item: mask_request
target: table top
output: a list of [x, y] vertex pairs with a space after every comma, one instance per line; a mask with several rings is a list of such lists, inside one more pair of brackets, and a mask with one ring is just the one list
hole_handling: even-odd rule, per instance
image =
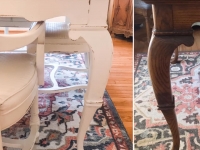
[[103, 27], [101, 28], [107, 27], [107, 20], [108, 14], [109, 0], [89, 0], [91, 1], [89, 4], [88, 0], [1, 0], [0, 3], [0, 17], [21, 17], [26, 19], [30, 21], [44, 21], [51, 18], [62, 16], [66, 16], [70, 21], [71, 25], [81, 25], [79, 26], [86, 25], [96, 27]]

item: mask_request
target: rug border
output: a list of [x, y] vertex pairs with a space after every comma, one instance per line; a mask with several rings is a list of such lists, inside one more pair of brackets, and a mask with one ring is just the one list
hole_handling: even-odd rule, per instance
[[[148, 53], [144, 52], [140, 52], [142, 53], [137, 53], [134, 55], [134, 69], [133, 67], [134, 71], [134, 77], [135, 75], [136, 72], [135, 72], [138, 68], [138, 64], [143, 56], [145, 55], [147, 58]], [[136, 61], [135, 60], [137, 60], [137, 64], [135, 63]], [[138, 57], [138, 55], [139, 55], [139, 56]]]
[[[105, 90], [104, 96], [106, 96], [105, 99], [106, 97], [106, 101], [109, 107], [110, 108], [112, 108], [109, 110], [115, 110], [113, 111], [112, 112], [113, 116], [114, 116], [116, 121], [120, 128], [124, 130], [125, 132], [126, 133], [122, 132], [121, 132], [123, 136], [124, 137], [128, 137], [126, 138], [125, 139], [126, 144], [127, 142], [127, 146], [131, 149], [129, 150], [133, 149], [133, 143], [130, 138], [125, 127], [124, 126], [124, 125], [120, 117], [114, 104], [107, 90]], [[103, 108], [103, 112], [105, 116], [110, 130], [113, 138], [114, 138], [114, 135], [112, 131], [110, 126], [109, 125], [109, 119], [108, 119], [105, 111], [103, 107], [101, 108]], [[114, 139], [115, 144], [117, 149], [120, 150], [117, 145], [119, 144], [116, 143], [116, 139]]]

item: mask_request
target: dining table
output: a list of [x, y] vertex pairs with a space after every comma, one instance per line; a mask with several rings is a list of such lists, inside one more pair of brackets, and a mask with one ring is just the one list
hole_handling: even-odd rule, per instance
[[[84, 96], [84, 106], [81, 118], [78, 135], [77, 136], [77, 149], [82, 150], [84, 138], [92, 118], [97, 109], [102, 106], [103, 100], [103, 96], [110, 72], [110, 70], [112, 63], [113, 48], [112, 41], [110, 34], [107, 29], [108, 27], [108, 19], [112, 10], [109, 9], [110, 5], [113, 1], [107, 0], [41, 0], [1, 0], [0, 3], [0, 27], [29, 27], [34, 22], [41, 21], [45, 21], [52, 18], [61, 16], [65, 16], [70, 21], [69, 31], [67, 32], [68, 36], [71, 41], [75, 41], [80, 38], [83, 38], [88, 45], [90, 52], [89, 61], [90, 59], [89, 70], [89, 75], [88, 84], [86, 92]], [[23, 18], [19, 16], [24, 16]]]
[[200, 16], [200, 0], [142, 0], [148, 4], [152, 4], [153, 17], [154, 23], [154, 27], [152, 33], [151, 40], [148, 49], [148, 68], [153, 88], [154, 92], [157, 102], [159, 111], [161, 110], [170, 128], [173, 139], [173, 145], [172, 150], [178, 150], [180, 146], [179, 126], [177, 121], [175, 107], [176, 109], [176, 100], [173, 95], [171, 87], [170, 72], [170, 63], [172, 54], [177, 51], [177, 47], [183, 44], [186, 46], [192, 46], [194, 42], [193, 33], [195, 27], [199, 26]]

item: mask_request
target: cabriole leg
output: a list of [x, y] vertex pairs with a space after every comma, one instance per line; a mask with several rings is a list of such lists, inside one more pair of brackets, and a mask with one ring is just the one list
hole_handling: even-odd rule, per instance
[[108, 79], [112, 61], [113, 48], [112, 41], [111, 37], [108, 31], [104, 29], [100, 30], [88, 31], [75, 31], [71, 30], [69, 33], [70, 38], [74, 39], [75, 40], [79, 38], [79, 37], [83, 37], [88, 44], [90, 48], [90, 53], [89, 74], [89, 78], [87, 90], [84, 97], [84, 109], [81, 117], [81, 121], [78, 134], [77, 137], [77, 142], [78, 150], [83, 150], [83, 143], [85, 135], [95, 111], [102, 105], [103, 101], [103, 96]]
[[175, 107], [174, 98], [172, 94], [171, 88], [170, 73], [170, 68], [169, 70], [171, 57], [175, 49], [181, 44], [188, 44], [192, 45], [193, 41], [193, 37], [191, 36], [156, 36], [152, 37], [148, 52], [148, 67], [152, 83], [152, 84], [156, 98], [157, 99], [158, 107], [162, 112], [168, 124], [172, 134], [173, 140], [173, 150], [179, 150], [180, 140], [178, 128], [178, 125], [174, 108]]

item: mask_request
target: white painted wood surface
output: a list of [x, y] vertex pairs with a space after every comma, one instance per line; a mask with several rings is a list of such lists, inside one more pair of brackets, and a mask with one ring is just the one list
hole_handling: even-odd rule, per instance
[[[77, 144], [78, 150], [83, 150], [83, 143], [85, 134], [88, 128], [94, 114], [97, 108], [101, 106], [103, 102], [103, 96], [109, 75], [112, 60], [113, 48], [111, 36], [107, 30], [107, 23], [109, 4], [109, 0], [41, 0], [0, 0], [0, 17], [11, 17], [13, 18], [22, 16], [28, 20], [33, 21], [44, 20], [55, 17], [60, 16], [66, 16], [70, 23], [69, 29], [63, 30], [60, 34], [64, 33], [68, 36], [56, 41], [57, 37], [56, 36], [52, 37], [50, 36], [45, 38], [45, 52], [60, 51], [69, 53], [73, 53], [88, 52], [89, 61], [88, 64], [89, 79], [87, 88], [86, 93], [84, 97], [84, 107], [81, 119], [79, 130], [77, 137]], [[52, 87], [55, 89], [42, 90], [38, 91], [46, 93], [58, 91], [68, 91], [70, 88], [60, 89], [57, 87]], [[34, 52], [34, 48], [37, 43], [34, 41], [32, 45], [28, 46], [30, 52]], [[81, 85], [81, 88], [85, 88], [87, 85]], [[55, 34], [59, 35], [58, 31], [55, 30]], [[71, 87], [72, 90], [76, 87]]]
[[108, 79], [111, 66], [113, 50], [112, 40], [109, 33], [106, 29], [101, 29], [103, 30], [70, 30], [69, 33], [69, 37], [74, 40], [78, 39], [79, 37], [83, 37], [86, 41], [88, 44], [90, 48], [90, 55], [89, 74], [89, 78], [87, 90], [84, 97], [84, 109], [82, 114], [81, 119], [79, 130], [77, 137], [78, 150], [83, 150], [83, 143], [85, 134], [94, 114], [97, 108], [98, 108], [102, 105], [103, 101], [103, 96]]
[[[33, 0], [35, 1], [29, 0], [1, 0], [0, 3], [1, 3], [0, 8], [1, 12], [0, 17], [2, 22], [2, 17], [5, 18], [9, 17], [16, 22], [16, 26], [21, 22], [23, 22], [23, 18], [22, 20], [18, 19], [15, 19], [23, 16], [26, 19], [30, 21], [39, 21], [45, 20], [56, 17], [63, 16], [67, 16], [67, 17], [72, 25], [86, 25], [95, 27], [99, 26], [103, 26], [103, 27], [107, 26], [107, 18], [109, 6], [109, 0], [55, 0]], [[5, 19], [8, 25], [10, 21], [7, 19]], [[39, 17], [38, 19], [38, 15], [39, 13]], [[57, 11], [52, 11], [55, 10]]]
[[[30, 122], [31, 130], [30, 134], [27, 139], [23, 140], [12, 139], [4, 138], [0, 135], [0, 150], [3, 150], [3, 146], [13, 147], [17, 148], [21, 148], [23, 150], [29, 150], [33, 148], [35, 141], [39, 134], [39, 126], [40, 122], [38, 114], [39, 113], [38, 106], [38, 78], [37, 69], [40, 76], [41, 73], [40, 70], [44, 70], [43, 66], [42, 66], [44, 58], [44, 35], [45, 27], [44, 22], [38, 22], [29, 32], [15, 35], [5, 34], [0, 35], [0, 45], [1, 43], [0, 51], [10, 51], [15, 49], [29, 44], [37, 39], [38, 43], [41, 47], [37, 50], [40, 50], [39, 55], [37, 55], [36, 64], [35, 66], [35, 60], [31, 61], [25, 59], [24, 55], [20, 54], [20, 58], [13, 62], [19, 62], [15, 65], [14, 63], [7, 68], [6, 65], [8, 62], [12, 62], [16, 55], [4, 55], [4, 53], [1, 54], [1, 59], [2, 67], [4, 63], [5, 68], [1, 68], [4, 75], [1, 76], [1, 81], [7, 85], [15, 86], [19, 91], [13, 95], [9, 95], [6, 100], [0, 100], [0, 131], [10, 127], [22, 118], [27, 112], [31, 107], [31, 118]], [[19, 75], [19, 80], [27, 81], [27, 83], [20, 85], [13, 83], [10, 76], [18, 76], [21, 72], [19, 68], [23, 69], [24, 64], [29, 65], [28, 68], [24, 68], [24, 74], [28, 74], [30, 70], [33, 74], [29, 73], [30, 79], [20, 79]], [[6, 95], [7, 91], [4, 91], [5, 85], [0, 83], [0, 94], [1, 98], [4, 97], [4, 93]], [[18, 102], [17, 105], [10, 105], [15, 102]], [[27, 93], [26, 89], [30, 89], [31, 90]], [[11, 72], [13, 74], [6, 75]], [[13, 94], [10, 91], [9, 94]], [[15, 83], [20, 83], [19, 81]], [[12, 57], [12, 59], [8, 59]], [[12, 82], [9, 84], [7, 83]]]
[[[0, 3], [1, 3], [0, 8], [1, 12], [0, 16], [3, 17], [22, 17], [30, 21], [41, 21], [60, 16], [68, 16], [68, 19], [69, 17], [71, 23], [76, 24], [86, 24], [88, 20], [89, 0], [33, 0], [1, 0]], [[57, 11], [52, 11], [52, 10], [56, 10]]]
[[5, 34], [7, 35], [3, 34], [0, 34], [0, 51], [12, 51], [12, 50], [20, 48], [24, 46], [28, 43], [30, 43], [34, 41], [41, 33], [43, 31], [44, 31], [45, 24], [42, 22], [38, 22], [36, 26], [34, 26], [34, 28], [28, 32], [23, 33], [19, 34], [9, 34], [11, 35]]

